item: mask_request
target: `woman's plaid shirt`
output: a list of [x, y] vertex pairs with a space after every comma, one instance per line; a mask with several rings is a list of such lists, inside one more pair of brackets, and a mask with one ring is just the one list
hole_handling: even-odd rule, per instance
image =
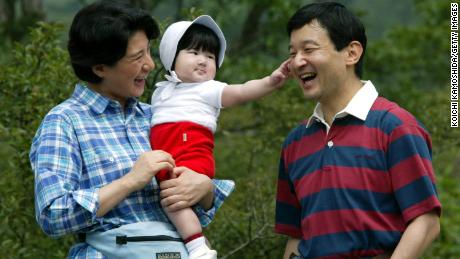
[[[30, 153], [30, 160], [35, 176], [35, 196], [36, 218], [43, 231], [53, 237], [96, 230], [107, 230], [120, 225], [144, 221], [169, 221], [159, 202], [159, 189], [155, 180], [143, 189], [133, 193], [103, 217], [97, 217], [99, 188], [128, 173], [140, 154], [150, 150], [148, 136], [151, 114], [150, 106], [132, 99], [128, 100], [124, 113], [119, 103], [103, 96], [82, 85], [77, 84], [73, 96], [54, 108], [47, 114], [34, 137]], [[214, 207], [206, 212], [197, 205], [195, 209], [203, 225], [209, 224], [218, 208], [235, 187], [233, 181], [213, 180], [216, 186]], [[81, 242], [72, 248], [69, 255], [70, 258], [104, 258], [102, 254]]]

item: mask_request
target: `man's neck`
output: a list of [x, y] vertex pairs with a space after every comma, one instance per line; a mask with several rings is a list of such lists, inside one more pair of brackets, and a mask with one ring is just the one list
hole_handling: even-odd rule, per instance
[[351, 80], [340, 87], [338, 92], [335, 93], [328, 98], [320, 101], [323, 114], [324, 118], [328, 125], [332, 126], [333, 119], [336, 114], [344, 109], [348, 104], [354, 96], [361, 88], [364, 84], [358, 79], [354, 80]]

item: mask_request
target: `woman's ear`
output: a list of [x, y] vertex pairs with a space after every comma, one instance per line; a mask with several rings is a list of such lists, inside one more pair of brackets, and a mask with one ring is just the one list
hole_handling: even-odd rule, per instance
[[97, 64], [99, 65], [94, 65], [92, 68], [93, 73], [100, 77], [100, 78], [104, 78], [105, 72], [105, 65], [101, 64]]
[[349, 65], [353, 65], [357, 64], [361, 57], [363, 53], [363, 48], [360, 42], [356, 41], [351, 41], [353, 42], [350, 42], [347, 48], [347, 54], [346, 63]]

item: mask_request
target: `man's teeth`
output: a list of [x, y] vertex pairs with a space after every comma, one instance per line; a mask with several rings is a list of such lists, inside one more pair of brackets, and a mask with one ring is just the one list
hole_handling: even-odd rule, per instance
[[316, 75], [316, 73], [306, 73], [302, 75], [299, 77], [303, 80], [308, 80], [313, 79]]
[[302, 75], [299, 77], [303, 80], [305, 80], [313, 77], [316, 76], [316, 73], [307, 73]]

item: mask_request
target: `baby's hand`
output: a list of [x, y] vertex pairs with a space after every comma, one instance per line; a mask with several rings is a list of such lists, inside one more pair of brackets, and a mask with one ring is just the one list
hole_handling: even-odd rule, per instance
[[270, 76], [270, 81], [273, 86], [277, 88], [281, 87], [289, 76], [290, 73], [289, 66], [291, 60], [290, 58], [285, 61], [274, 71], [272, 73]]

